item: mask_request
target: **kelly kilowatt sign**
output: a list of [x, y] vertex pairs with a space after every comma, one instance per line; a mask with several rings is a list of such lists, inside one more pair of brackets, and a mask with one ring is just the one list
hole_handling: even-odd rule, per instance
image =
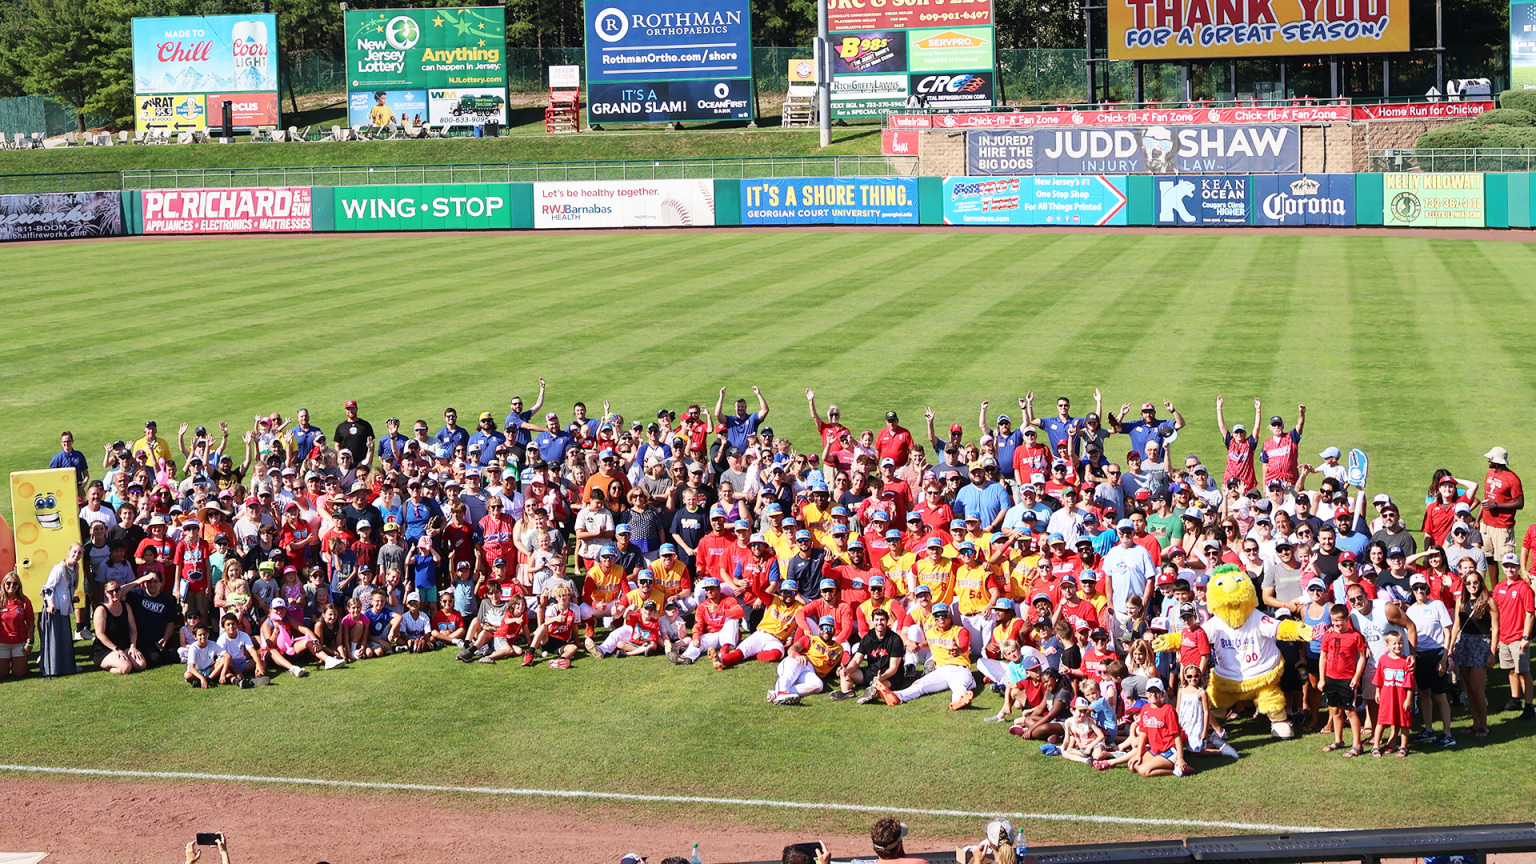
[[1244, 56], [1306, 55], [1401, 52], [1409, 49], [1409, 0], [1108, 0], [1109, 58], [1120, 60], [1230, 58]]
[[1484, 175], [1480, 173], [1388, 173], [1383, 175], [1384, 224], [1389, 227], [1485, 227], [1485, 198]]
[[968, 174], [976, 175], [1047, 174], [1149, 174], [1296, 173], [1300, 166], [1300, 126], [1288, 125], [1180, 126], [1114, 128], [995, 130], [973, 130], [966, 133]]
[[1252, 176], [1253, 224], [1265, 226], [1355, 226], [1355, 174], [1279, 174]]

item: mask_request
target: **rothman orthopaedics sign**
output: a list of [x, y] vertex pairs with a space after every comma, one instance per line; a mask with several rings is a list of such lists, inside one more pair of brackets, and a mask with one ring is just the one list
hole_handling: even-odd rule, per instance
[[1108, 0], [1109, 52], [1111, 59], [1191, 59], [1257, 56], [1400, 52], [1409, 50], [1409, 13], [1407, 0]]

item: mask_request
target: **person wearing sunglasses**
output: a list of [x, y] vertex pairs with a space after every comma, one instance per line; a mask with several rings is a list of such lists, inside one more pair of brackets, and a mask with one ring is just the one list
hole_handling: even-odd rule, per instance
[[[1429, 580], [1422, 574], [1415, 574], [1409, 579], [1413, 602], [1405, 611], [1415, 627], [1417, 659], [1414, 669], [1419, 691], [1420, 713], [1426, 726], [1412, 740], [1421, 743], [1437, 743], [1445, 749], [1457, 745], [1450, 732], [1450, 707], [1447, 695], [1452, 687], [1449, 676], [1452, 669], [1448, 638], [1453, 626], [1453, 619], [1444, 604], [1431, 596]], [[1433, 716], [1429, 708], [1431, 701], [1440, 720], [1441, 734], [1436, 736], [1433, 730]]]
[[27, 672], [27, 654], [34, 632], [34, 613], [31, 601], [23, 592], [20, 577], [13, 571], [0, 578], [0, 681], [7, 677], [24, 678]]

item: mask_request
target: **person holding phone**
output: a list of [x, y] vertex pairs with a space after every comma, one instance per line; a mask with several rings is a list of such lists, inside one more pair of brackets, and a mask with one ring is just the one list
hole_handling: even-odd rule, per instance
[[185, 864], [194, 864], [199, 861], [201, 854], [200, 846], [213, 846], [218, 850], [222, 864], [229, 864], [227, 841], [222, 833], [213, 833], [199, 832], [193, 840], [188, 842], [185, 847]]

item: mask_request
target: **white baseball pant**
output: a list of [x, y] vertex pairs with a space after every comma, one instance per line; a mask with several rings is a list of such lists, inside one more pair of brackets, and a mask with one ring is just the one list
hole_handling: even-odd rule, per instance
[[791, 692], [806, 695], [817, 693], [824, 689], [824, 684], [814, 668], [804, 656], [790, 655], [780, 661], [777, 667], [777, 679], [775, 685], [775, 693]]
[[981, 656], [996, 623], [987, 610], [973, 615], [960, 615], [960, 624], [970, 635], [970, 653], [973, 658]]
[[785, 647], [781, 640], [763, 631], [759, 630], [750, 635], [736, 646], [737, 650], [744, 654], [747, 659], [755, 659], [756, 654], [766, 651], [783, 651]]
[[737, 645], [739, 638], [739, 619], [732, 618], [725, 621], [720, 632], [703, 634], [698, 645], [690, 645], [681, 655], [690, 661], [696, 661], [706, 651], [712, 648], [718, 649], [724, 647]]
[[933, 672], [923, 676], [909, 686], [896, 692], [897, 697], [903, 702], [911, 701], [922, 696], [942, 692], [947, 689], [952, 693], [952, 702], [958, 699], [969, 690], [974, 682], [974, 677], [970, 668], [952, 665], [939, 665]]

